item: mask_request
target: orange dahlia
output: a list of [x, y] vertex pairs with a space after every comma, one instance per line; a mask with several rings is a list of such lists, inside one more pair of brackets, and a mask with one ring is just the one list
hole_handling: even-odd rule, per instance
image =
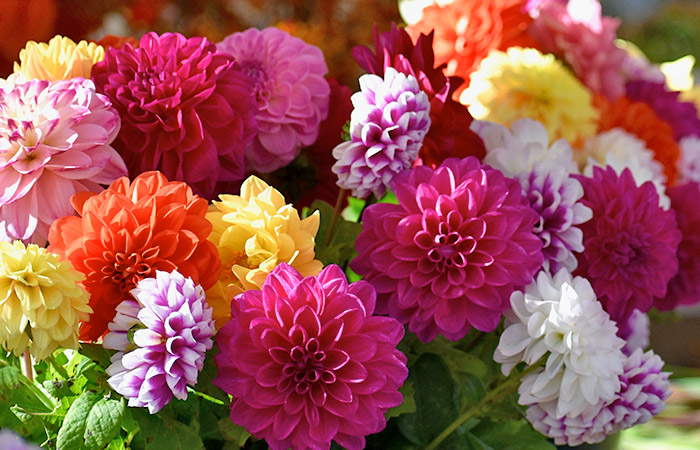
[[170, 182], [159, 171], [142, 173], [131, 182], [125, 176], [112, 183], [109, 188], [98, 194], [87, 192], [77, 194], [72, 197], [73, 206], [81, 217], [69, 216], [58, 219], [53, 224], [49, 233], [50, 250], [73, 264], [74, 268], [85, 274], [84, 286], [90, 294], [89, 304], [93, 311], [88, 322], [83, 322], [80, 331], [80, 339], [97, 341], [107, 330], [107, 325], [115, 317], [115, 309], [124, 299], [133, 299], [130, 292], [142, 278], [152, 277], [156, 270], [170, 272], [176, 270], [207, 290], [218, 280], [220, 261], [216, 247], [207, 239], [213, 227], [206, 217], [208, 202], [193, 193], [185, 182]]
[[600, 113], [598, 125], [599, 131], [605, 131], [615, 128], [620, 128], [635, 135], [646, 143], [646, 147], [653, 151], [655, 157], [664, 167], [664, 172], [667, 178], [669, 186], [674, 184], [677, 173], [676, 165], [680, 155], [680, 149], [678, 144], [675, 140], [673, 126], [659, 117], [650, 106], [643, 102], [634, 101], [624, 96], [618, 97], [613, 103], [601, 95], [595, 95], [594, 100], [594, 105]]

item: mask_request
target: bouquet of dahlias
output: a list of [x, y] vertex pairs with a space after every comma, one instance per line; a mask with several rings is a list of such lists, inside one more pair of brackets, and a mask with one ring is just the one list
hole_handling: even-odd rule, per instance
[[670, 376], [649, 346], [649, 312], [700, 302], [700, 140], [699, 97], [687, 81], [678, 92], [679, 65], [656, 66], [615, 38], [619, 20], [603, 16], [597, 0], [455, 0], [427, 5], [403, 25], [376, 24], [373, 46], [356, 46], [351, 53], [363, 70], [357, 93], [332, 78], [320, 49], [278, 28], [249, 29], [212, 44], [207, 38], [168, 33], [90, 43], [57, 36], [47, 43], [27, 42], [9, 78], [0, 80], [0, 418], [0, 447], [75, 449], [463, 449], [539, 449], [601, 442], [610, 434], [646, 422], [665, 408]]

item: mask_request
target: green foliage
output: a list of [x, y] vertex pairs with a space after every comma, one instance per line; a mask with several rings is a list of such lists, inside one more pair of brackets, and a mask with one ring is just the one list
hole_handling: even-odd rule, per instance
[[343, 267], [356, 255], [355, 244], [357, 237], [362, 230], [361, 224], [349, 221], [338, 215], [332, 230], [332, 234], [328, 240], [329, 233], [335, 212], [333, 206], [323, 201], [317, 200], [311, 204], [310, 211], [318, 210], [320, 213], [320, 224], [316, 239], [316, 247], [315, 245], [316, 258], [320, 260], [325, 265], [333, 263]]
[[123, 398], [118, 400], [106, 397], [102, 394], [88, 391], [82, 394], [70, 407], [58, 433], [57, 450], [70, 450], [77, 449], [95, 450], [103, 448], [115, 437], [119, 430], [126, 406]]

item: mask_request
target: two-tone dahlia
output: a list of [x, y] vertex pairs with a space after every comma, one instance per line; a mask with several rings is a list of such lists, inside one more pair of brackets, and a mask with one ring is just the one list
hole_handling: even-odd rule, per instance
[[233, 396], [230, 420], [244, 427], [256, 437], [265, 439], [272, 450], [330, 449], [331, 439], [344, 448], [358, 450], [365, 447], [365, 436], [382, 430], [386, 425], [384, 412], [402, 402], [402, 395], [397, 391], [408, 375], [405, 355], [395, 348], [404, 334], [403, 327], [394, 318], [374, 316], [375, 292], [371, 285], [363, 281], [348, 284], [342, 269], [334, 265], [327, 266], [318, 275], [305, 278], [291, 266], [282, 263], [269, 274], [261, 290], [250, 290], [238, 296], [232, 306], [232, 319], [219, 330], [216, 339], [220, 352], [214, 359], [219, 370], [213, 383]]
[[585, 443], [592, 444], [601, 442], [608, 436], [633, 426], [645, 423], [665, 409], [665, 400], [670, 394], [668, 378], [670, 374], [662, 371], [663, 361], [651, 351], [644, 353], [640, 348], [625, 359], [624, 372], [620, 376], [620, 388], [612, 401], [602, 402], [577, 415], [557, 416], [554, 402], [549, 402], [531, 405], [527, 410], [526, 417], [535, 429], [554, 440], [555, 444], [573, 446]]
[[124, 162], [111, 145], [120, 127], [119, 116], [106, 97], [96, 93], [94, 84], [90, 80], [78, 79], [53, 82], [36, 80], [25, 81], [20, 74], [0, 83], [0, 217], [0, 240], [10, 241], [18, 239], [43, 245], [46, 241], [50, 225], [57, 218], [74, 213], [69, 199], [73, 194], [83, 191], [102, 191], [100, 184], [108, 184], [127, 173]]
[[338, 185], [344, 189], [352, 190], [352, 195], [359, 198], [368, 197], [372, 192], [378, 198], [382, 198], [395, 176], [412, 166], [417, 157], [424, 138], [430, 127], [430, 104], [427, 94], [421, 91], [418, 81], [411, 75], [407, 76], [388, 66], [384, 73], [384, 78], [371, 74], [362, 75], [359, 80], [361, 91], [354, 94], [351, 98], [354, 108], [351, 115], [350, 128], [351, 140], [341, 143], [333, 149], [333, 156], [338, 160], [331, 170], [338, 175]]
[[69, 262], [63, 261], [57, 256], [34, 244], [25, 245], [18, 240], [13, 243], [0, 242], [0, 320], [0, 346], [19, 356], [27, 348], [34, 358], [41, 360], [49, 356], [59, 347], [74, 349], [78, 349], [78, 321], [87, 319], [92, 310], [88, 304], [88, 293], [79, 283], [85, 278], [81, 273], [75, 270]]
[[93, 65], [103, 59], [105, 54], [104, 48], [97, 44], [83, 40], [76, 43], [70, 38], [57, 35], [47, 43], [30, 41], [26, 45], [19, 53], [19, 63], [15, 62], [14, 67], [14, 72], [23, 74], [26, 79], [35, 79], [53, 81], [62, 80], [80, 77], [89, 79]]
[[311, 145], [318, 136], [320, 123], [328, 114], [330, 88], [324, 77], [328, 71], [323, 54], [319, 48], [274, 27], [261, 30], [253, 28], [230, 35], [217, 45], [219, 51], [232, 55], [241, 69], [249, 78], [257, 105], [257, 136], [247, 147], [246, 156], [251, 168], [260, 172], [269, 172], [289, 164], [299, 153], [302, 147]]
[[206, 304], [204, 290], [191, 279], [176, 271], [170, 272], [156, 271], [155, 278], [145, 278], [130, 292], [135, 300], [124, 300], [116, 309], [117, 313], [104, 339], [105, 348], [119, 350], [111, 358], [111, 364], [105, 371], [111, 376], [107, 381], [114, 390], [128, 399], [128, 405], [132, 407], [147, 406], [151, 414], [155, 414], [174, 397], [183, 400], [188, 397], [187, 386], [193, 386], [197, 383], [198, 373], [202, 370], [206, 351], [212, 348], [215, 329], [212, 317], [212, 309]]
[[628, 356], [638, 349], [643, 351], [650, 345], [650, 320], [647, 314], [635, 309], [630, 316], [617, 323], [618, 327], [618, 336], [624, 340], [625, 344], [622, 350], [624, 354]]
[[393, 185], [399, 204], [378, 203], [368, 206], [363, 215], [363, 230], [355, 243], [359, 254], [351, 263], [351, 268], [378, 290], [378, 312], [396, 317], [423, 341], [430, 341], [440, 333], [452, 341], [464, 337], [472, 326], [482, 331], [491, 331], [497, 326], [503, 311], [509, 308], [508, 299], [515, 288], [529, 283], [542, 264], [542, 242], [532, 230], [539, 217], [528, 205], [522, 194], [520, 185], [497, 170], [481, 165], [477, 158], [469, 157], [462, 160], [448, 159], [436, 170], [423, 166], [416, 166]]
[[678, 229], [674, 212], [660, 208], [658, 195], [653, 184], [649, 182], [637, 186], [630, 171], [626, 168], [619, 176], [612, 167], [605, 168], [593, 167], [593, 177], [576, 176], [584, 187], [583, 203], [593, 210], [593, 218], [581, 225], [585, 252], [577, 254], [578, 266], [575, 273], [588, 279], [605, 309], [615, 321], [619, 321], [629, 316], [635, 308], [644, 313], [651, 308], [655, 299], [666, 297], [668, 281], [678, 272], [678, 259], [676, 251], [681, 240], [681, 233]]
[[692, 136], [684, 138], [679, 142], [680, 152], [680, 158], [678, 159], [677, 166], [679, 178], [678, 182], [682, 183], [689, 182], [700, 183], [700, 138]]
[[98, 91], [105, 94], [112, 102], [122, 119], [122, 127], [114, 145], [124, 159], [132, 177], [147, 171], [160, 170], [171, 180], [186, 181], [196, 194], [211, 199], [215, 194], [217, 182], [239, 181], [245, 174], [244, 149], [257, 133], [255, 118], [257, 109], [248, 77], [239, 69], [232, 56], [217, 50], [215, 45], [202, 37], [186, 38], [178, 33], [166, 33], [160, 35], [150, 32], [142, 36], [137, 49], [127, 42], [122, 48], [110, 48], [105, 54], [105, 58], [93, 67], [92, 76]]
[[80, 339], [96, 340], [104, 334], [115, 315], [116, 308], [123, 300], [132, 298], [129, 293], [142, 279], [153, 276], [157, 270], [168, 272], [176, 270], [208, 290], [218, 279], [220, 264], [217, 249], [207, 238], [213, 227], [206, 217], [208, 201], [193, 194], [189, 186], [182, 182], [170, 182], [160, 172], [147, 172], [136, 177], [131, 184], [126, 177], [120, 178], [99, 194], [79, 194], [71, 198], [79, 217], [69, 216], [55, 220], [49, 232], [49, 249], [72, 263], [75, 268], [87, 276], [83, 284], [90, 294], [90, 305], [94, 311], [88, 322], [81, 323]]
[[502, 364], [502, 371], [506, 376], [521, 361], [530, 366], [546, 355], [546, 363], [542, 368], [525, 376], [518, 390], [520, 396], [518, 402], [523, 405], [553, 402], [553, 415], [558, 418], [567, 415], [577, 415], [601, 401], [611, 401], [620, 388], [619, 376], [623, 373], [624, 354], [620, 351], [625, 342], [616, 335], [617, 327], [598, 302], [590, 283], [582, 277], [573, 278], [568, 270], [562, 269], [553, 276], [543, 270], [524, 292], [516, 291], [511, 295], [510, 302], [514, 316], [501, 336], [493, 360]]

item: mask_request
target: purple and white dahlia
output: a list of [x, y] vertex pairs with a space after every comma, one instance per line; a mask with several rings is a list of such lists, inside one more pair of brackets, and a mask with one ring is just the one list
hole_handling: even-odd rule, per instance
[[364, 198], [373, 193], [377, 198], [381, 198], [394, 177], [399, 173], [410, 168], [417, 157], [431, 123], [430, 116], [430, 102], [426, 93], [422, 91], [416, 77], [398, 72], [391, 66], [385, 69], [384, 78], [371, 74], [362, 75], [359, 80], [361, 91], [354, 94], [351, 98], [354, 108], [351, 117], [350, 130], [351, 140], [340, 144], [333, 150], [333, 156], [338, 160], [331, 170], [338, 175], [338, 184], [341, 188], [351, 190], [354, 197]]
[[195, 385], [204, 362], [205, 354], [213, 345], [212, 337], [215, 331], [211, 308], [206, 304], [204, 290], [193, 282], [176, 271], [170, 272], [156, 271], [156, 277], [143, 279], [131, 293], [137, 301], [125, 300], [117, 307], [114, 321], [109, 324], [109, 332], [104, 339], [104, 347], [119, 351], [110, 358], [112, 363], [106, 371], [110, 376], [108, 382], [114, 390], [127, 398], [129, 406], [136, 407], [147, 406], [151, 414], [155, 414], [174, 398], [187, 399], [187, 385]]

